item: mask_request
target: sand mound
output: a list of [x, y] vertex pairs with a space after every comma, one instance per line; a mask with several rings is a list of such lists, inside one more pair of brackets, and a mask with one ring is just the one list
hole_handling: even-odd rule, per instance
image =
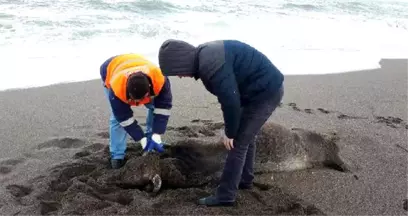
[[292, 171], [310, 168], [328, 168], [343, 172], [348, 172], [349, 168], [341, 159], [339, 156], [339, 150], [336, 141], [340, 138], [335, 134], [321, 134], [300, 128], [295, 128], [289, 129], [277, 124], [270, 123], [265, 125], [264, 126], [258, 135], [256, 139], [257, 154], [256, 159], [256, 173], [273, 172]]
[[51, 148], [55, 147], [64, 149], [65, 148], [78, 148], [83, 146], [87, 144], [83, 141], [83, 140], [75, 138], [63, 138], [59, 139], [53, 139], [38, 145], [38, 149]]
[[[221, 173], [227, 152], [222, 145], [202, 139], [185, 138], [166, 148], [166, 152], [160, 155], [154, 153], [143, 157], [140, 146], [133, 143], [128, 148], [125, 166], [118, 170], [109, 169], [108, 147], [97, 143], [83, 147], [81, 151], [75, 154], [72, 162], [64, 163], [52, 168], [49, 175], [40, 177], [33, 180], [25, 185], [9, 185], [7, 188], [20, 205], [20, 214], [90, 214], [95, 215], [118, 214], [229, 214], [324, 214], [319, 209], [300, 200], [276, 187], [265, 182], [258, 182], [253, 190], [240, 191], [237, 200], [237, 207], [231, 208], [213, 208], [199, 207], [195, 204], [197, 199], [213, 193]], [[269, 124], [264, 127], [256, 140], [257, 144], [257, 171], [262, 173], [274, 171], [291, 171], [299, 169], [322, 167], [334, 168], [344, 172], [343, 165], [337, 154], [336, 139], [301, 129], [290, 130], [275, 124]], [[199, 127], [192, 127], [187, 130], [215, 131], [221, 127], [207, 124], [211, 128]], [[184, 134], [186, 130], [177, 130]]]

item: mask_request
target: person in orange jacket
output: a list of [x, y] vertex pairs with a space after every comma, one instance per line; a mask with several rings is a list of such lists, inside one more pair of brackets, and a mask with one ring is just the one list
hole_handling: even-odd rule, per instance
[[[154, 150], [159, 152], [163, 152], [163, 146], [161, 142], [161, 135], [165, 133], [172, 106], [172, 96], [170, 83], [169, 79], [162, 74], [161, 69], [142, 56], [137, 54], [130, 53], [113, 56], [105, 61], [100, 68], [100, 73], [104, 88], [105, 93], [111, 107], [110, 124], [109, 132], [110, 136], [110, 143], [109, 141], [112, 168], [117, 169], [123, 166], [126, 148], [127, 133], [137, 142], [140, 141], [145, 153]], [[144, 105], [148, 109], [148, 113], [146, 121], [146, 132], [145, 134], [134, 118], [131, 106], [139, 106]]]

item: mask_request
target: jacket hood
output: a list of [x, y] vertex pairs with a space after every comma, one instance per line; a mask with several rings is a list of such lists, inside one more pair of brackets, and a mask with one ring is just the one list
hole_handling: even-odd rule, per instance
[[193, 76], [197, 79], [196, 74], [197, 70], [197, 66], [196, 55], [197, 51], [196, 47], [184, 41], [172, 39], [164, 41], [159, 50], [159, 64], [163, 74], [166, 76], [178, 76], [182, 75]]

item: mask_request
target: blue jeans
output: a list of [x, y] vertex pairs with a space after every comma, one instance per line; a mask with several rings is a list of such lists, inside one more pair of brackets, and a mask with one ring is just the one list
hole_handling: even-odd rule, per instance
[[[113, 159], [124, 159], [127, 145], [127, 133], [125, 130], [119, 123], [114, 116], [112, 111], [112, 107], [111, 110], [109, 122], [109, 136], [110, 134], [109, 146], [112, 160]], [[145, 104], [145, 106], [148, 110], [147, 109], [146, 125], [146, 129], [145, 134], [146, 132], [147, 136], [151, 136], [152, 132], [153, 118], [154, 105], [152, 100], [152, 102], [148, 104]], [[103, 86], [105, 94], [108, 100], [108, 90], [105, 86], [104, 88]]]

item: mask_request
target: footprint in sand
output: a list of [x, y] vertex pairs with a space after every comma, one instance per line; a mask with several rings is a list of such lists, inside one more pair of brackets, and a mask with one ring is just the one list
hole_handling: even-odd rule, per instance
[[297, 104], [295, 103], [289, 103], [288, 106], [292, 107], [293, 110], [297, 111], [301, 111], [297, 106]]
[[24, 158], [16, 158], [12, 159], [7, 159], [0, 161], [0, 174], [2, 174], [4, 175], [9, 173], [13, 171], [14, 167], [26, 161], [26, 159]]
[[109, 139], [110, 137], [109, 132], [100, 132], [96, 134], [98, 136], [105, 139]]
[[100, 143], [96, 143], [89, 145], [82, 148], [81, 151], [77, 152], [74, 156], [75, 159], [80, 158], [88, 156], [96, 152], [103, 150], [108, 147], [107, 145]]
[[309, 114], [313, 114], [313, 113], [312, 109], [304, 109], [305, 112]]
[[[6, 191], [7, 191], [12, 195], [11, 199], [13, 199], [13, 202], [17, 203], [23, 206], [26, 206], [27, 202], [24, 201], [26, 196], [30, 195], [34, 190], [32, 186], [28, 184], [26, 185], [14, 184], [10, 184], [5, 187]], [[17, 213], [11, 214], [13, 215], [17, 215], [21, 212], [19, 210]], [[32, 211], [31, 213], [28, 214], [32, 214]], [[1, 209], [1, 205], [0, 207]]]
[[11, 193], [15, 198], [20, 198], [29, 195], [33, 190], [34, 189], [30, 186], [20, 185], [14, 184], [10, 184], [12, 185], [7, 185], [6, 188], [10, 194]]
[[204, 127], [195, 125], [193, 126], [186, 126], [176, 127], [171, 130], [173, 130], [178, 132], [184, 136], [188, 137], [192, 137], [209, 136], [214, 136], [216, 135], [213, 131], [207, 130]]
[[331, 112], [322, 108], [317, 108], [317, 110], [325, 114], [329, 114]]
[[341, 114], [336, 117], [339, 119], [368, 119], [368, 117], [354, 116], [343, 114]]
[[[344, 119], [342, 120], [351, 119], [368, 119], [368, 117], [356, 116], [349, 115], [338, 112], [335, 112], [336, 113], [341, 113], [336, 117], [339, 119]], [[292, 103], [294, 102], [287, 104], [294, 109], [292, 110], [301, 111], [301, 109], [297, 107], [296, 103]], [[322, 113], [327, 114], [334, 112], [330, 111], [323, 108], [318, 108], [316, 109]], [[313, 114], [314, 113], [312, 109], [304, 109], [304, 112], [309, 114]]]
[[215, 131], [220, 129], [224, 127], [224, 123], [222, 122], [214, 122], [211, 120], [195, 119], [190, 122], [195, 123], [203, 123], [200, 125], [183, 126], [179, 127], [168, 127], [168, 130], [171, 130], [179, 132], [182, 136], [193, 138], [203, 137], [211, 137], [216, 136], [216, 132]]
[[214, 120], [206, 119], [195, 119], [191, 120], [191, 123], [205, 123], [203, 124], [208, 123], [212, 123], [213, 121]]
[[[297, 104], [292, 102], [287, 104], [289, 105], [288, 106], [292, 107], [293, 110], [298, 111], [302, 111], [298, 106], [297, 108]], [[306, 108], [308, 109], [304, 109], [303, 111], [308, 114], [312, 114], [314, 113], [312, 109]]]
[[49, 148], [54, 148], [54, 147], [63, 149], [72, 148], [77, 148], [85, 146], [87, 144], [86, 141], [81, 139], [75, 138], [64, 137], [64, 138], [51, 139], [51, 140], [45, 142], [38, 145], [37, 148], [38, 150]]
[[7, 174], [11, 172], [12, 172], [12, 168], [8, 166], [0, 166], [0, 174], [5, 175], [3, 174]]
[[[382, 116], [375, 116], [375, 122], [377, 123], [381, 123], [387, 125], [388, 127], [395, 128], [399, 128], [403, 127], [402, 124], [404, 122], [401, 118], [390, 116], [386, 117]], [[408, 125], [406, 123], [405, 128], [406, 129], [408, 129]]]

